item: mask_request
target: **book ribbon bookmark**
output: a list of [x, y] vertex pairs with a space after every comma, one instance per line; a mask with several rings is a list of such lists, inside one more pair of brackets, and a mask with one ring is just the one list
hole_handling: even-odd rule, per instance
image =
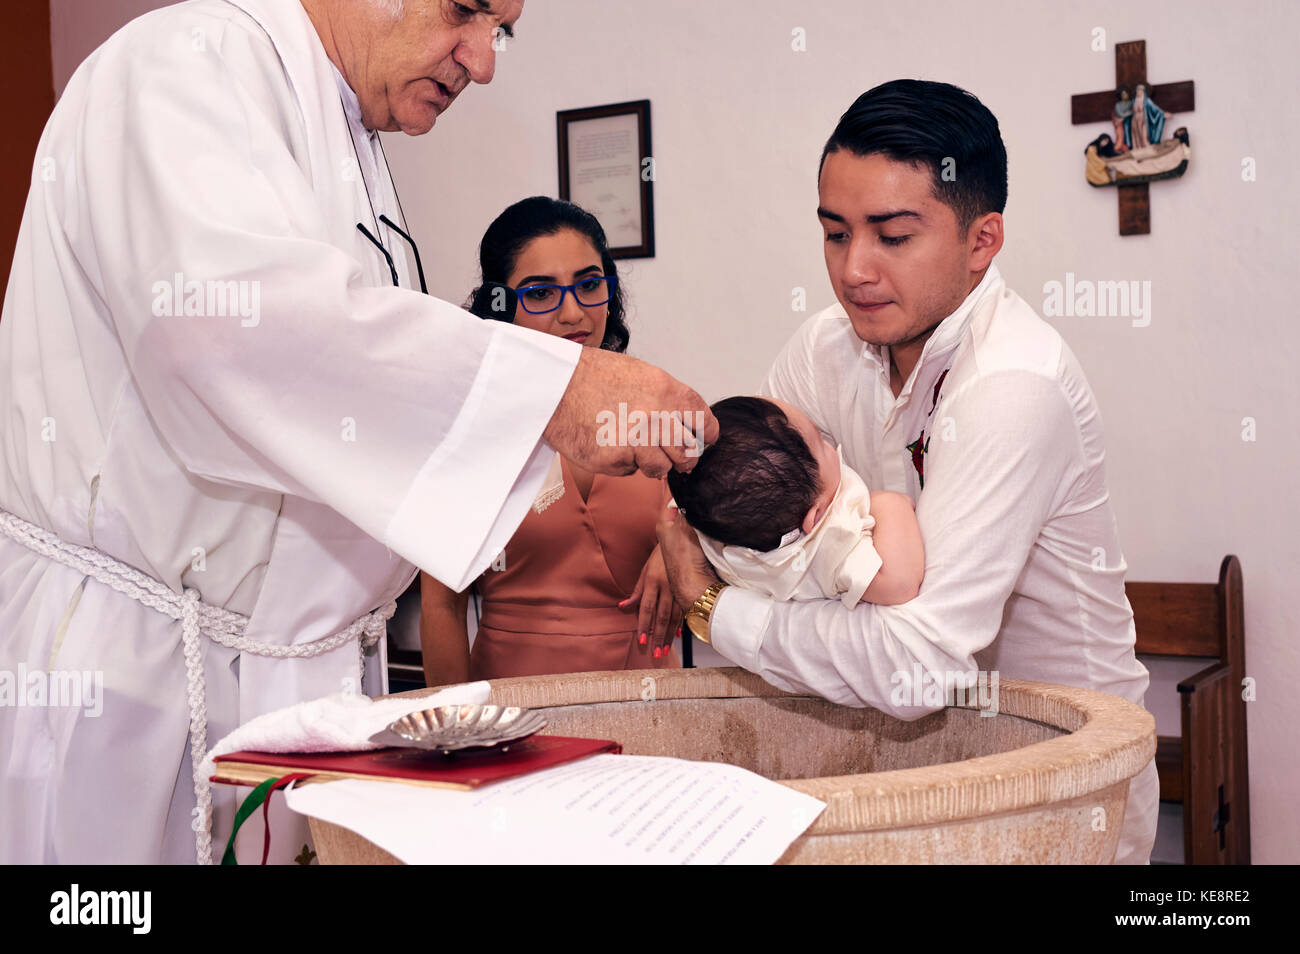
[[312, 773], [304, 773], [300, 772], [269, 779], [256, 786], [239, 807], [234, 820], [234, 824], [221, 861], [222, 865], [238, 865], [235, 854], [235, 837], [245, 821], [261, 806], [263, 811], [264, 825], [264, 843], [261, 864], [266, 866], [269, 855], [270, 842], [269, 815], [270, 796], [275, 790], [285, 787], [293, 782], [311, 777]]

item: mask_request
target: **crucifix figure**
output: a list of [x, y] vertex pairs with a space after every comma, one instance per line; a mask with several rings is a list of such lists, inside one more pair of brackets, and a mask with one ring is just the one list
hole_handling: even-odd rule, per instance
[[[1071, 96], [1072, 124], [1112, 122], [1116, 111], [1117, 93], [1122, 90], [1136, 91], [1141, 84], [1144, 93], [1167, 111], [1178, 113], [1195, 110], [1194, 81], [1187, 81], [1149, 86], [1146, 77], [1146, 46], [1144, 40], [1116, 44], [1116, 89]], [[1150, 234], [1149, 182], [1117, 184], [1120, 235]]]

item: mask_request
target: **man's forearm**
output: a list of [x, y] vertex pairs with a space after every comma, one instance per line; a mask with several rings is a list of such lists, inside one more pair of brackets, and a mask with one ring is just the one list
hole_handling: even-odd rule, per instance
[[466, 613], [447, 607], [422, 612], [421, 627], [421, 639], [425, 677], [427, 686], [447, 685], [469, 681], [469, 650]]
[[856, 707], [871, 706], [906, 720], [914, 720], [940, 708], [942, 704], [915, 705], [912, 693], [899, 694], [900, 682], [912, 679], [918, 665], [928, 673], [968, 672], [975, 668], [974, 660], [960, 639], [930, 639], [920, 615], [910, 612], [908, 607], [877, 606], [865, 602], [850, 610], [837, 600], [778, 602], [756, 592], [733, 586], [723, 589], [711, 620], [711, 643], [723, 656], [785, 690], [811, 692], [843, 705]]

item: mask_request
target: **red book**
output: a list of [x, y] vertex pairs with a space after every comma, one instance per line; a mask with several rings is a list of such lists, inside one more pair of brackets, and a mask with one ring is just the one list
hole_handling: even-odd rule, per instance
[[308, 781], [354, 778], [390, 781], [434, 787], [468, 790], [496, 781], [519, 776], [598, 753], [622, 753], [621, 745], [615, 741], [540, 735], [534, 735], [500, 752], [472, 752], [449, 755], [412, 748], [389, 748], [360, 752], [296, 754], [241, 751], [215, 757], [216, 772], [210, 780], [229, 784], [254, 785], [291, 773], [309, 772], [316, 776]]

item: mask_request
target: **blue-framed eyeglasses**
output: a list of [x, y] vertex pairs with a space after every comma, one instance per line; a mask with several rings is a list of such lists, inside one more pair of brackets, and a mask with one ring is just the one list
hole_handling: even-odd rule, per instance
[[514, 289], [500, 283], [488, 283], [493, 287], [504, 288], [527, 313], [535, 315], [546, 314], [557, 310], [562, 306], [565, 293], [570, 293], [581, 306], [591, 307], [606, 304], [612, 299], [617, 283], [616, 276], [597, 276], [593, 275], [571, 285], [537, 284]]

